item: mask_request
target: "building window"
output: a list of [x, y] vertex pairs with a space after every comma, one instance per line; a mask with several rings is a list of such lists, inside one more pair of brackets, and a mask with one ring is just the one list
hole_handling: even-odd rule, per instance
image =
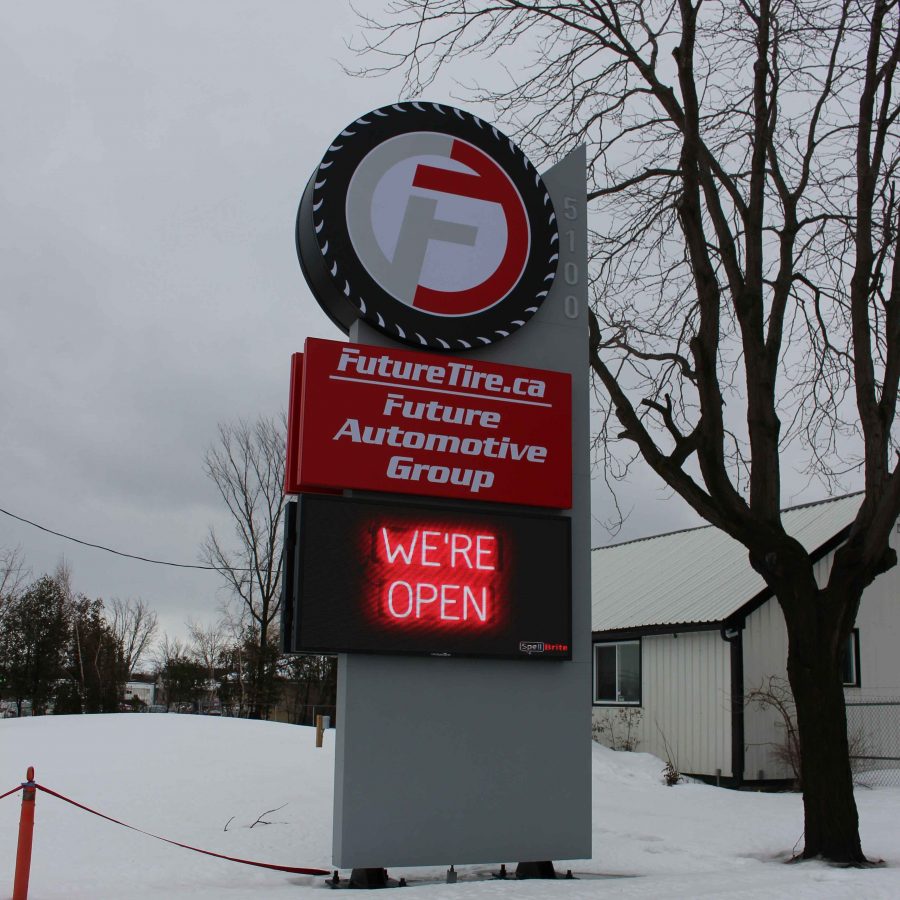
[[853, 629], [847, 640], [844, 657], [842, 665], [843, 679], [844, 686], [848, 686], [859, 687], [861, 683], [860, 679], [859, 650], [859, 629]]
[[594, 647], [594, 702], [600, 704], [641, 705], [641, 646], [639, 640], [628, 641], [596, 643]]

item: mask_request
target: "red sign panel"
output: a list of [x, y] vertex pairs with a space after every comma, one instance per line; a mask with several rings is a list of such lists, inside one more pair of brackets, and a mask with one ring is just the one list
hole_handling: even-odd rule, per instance
[[356, 489], [558, 508], [571, 507], [571, 378], [568, 374], [381, 347], [308, 339], [304, 353], [293, 356], [286, 491]]

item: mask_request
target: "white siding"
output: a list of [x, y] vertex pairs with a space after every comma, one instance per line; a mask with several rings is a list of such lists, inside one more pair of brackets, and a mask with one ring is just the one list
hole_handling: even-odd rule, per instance
[[[717, 631], [642, 637], [642, 718], [638, 730], [639, 743], [635, 749], [667, 759], [666, 742], [672, 755], [672, 760], [682, 772], [715, 776], [718, 768], [725, 778], [731, 774], [730, 648]], [[594, 720], [616, 714], [620, 707], [594, 707]]]
[[[787, 632], [781, 609], [773, 599], [748, 616], [743, 634], [744, 688], [745, 695], [756, 689], [767, 689], [770, 677], [779, 678], [782, 685], [787, 686]], [[752, 703], [745, 706], [745, 780], [756, 780], [761, 770], [765, 779], [792, 778], [790, 768], [773, 755], [773, 748], [784, 744], [785, 732], [781, 717], [775, 709]]]
[[[900, 698], [900, 567], [896, 566], [880, 576], [865, 590], [855, 626], [859, 629], [861, 688], [849, 688], [845, 691], [848, 700], [872, 698]], [[897, 533], [898, 522], [890, 543], [896, 549], [900, 543], [900, 537]]]
[[[900, 706], [895, 705], [900, 699], [900, 570], [896, 566], [880, 576], [865, 590], [856, 621], [859, 637], [859, 667], [860, 687], [846, 687], [848, 732], [852, 755], [859, 757], [888, 757], [881, 761], [874, 759], [856, 759], [856, 765], [859, 771], [883, 768], [895, 769], [900, 745]], [[896, 550], [900, 540], [897, 525], [890, 543]]]
[[[846, 687], [845, 694], [848, 703], [869, 699], [900, 699], [900, 567], [895, 567], [879, 577], [865, 590], [856, 623], [859, 633], [861, 687]], [[748, 617], [744, 634], [744, 694], [765, 684], [771, 675], [786, 682], [788, 644], [786, 628], [780, 608], [774, 598]], [[751, 704], [745, 709], [745, 778], [752, 781], [762, 769], [765, 778], [789, 778], [792, 774], [787, 766], [773, 755], [772, 748], [784, 743], [784, 730], [779, 714], [773, 709]], [[868, 711], [847, 711], [852, 741], [861, 741], [856, 750], [866, 753], [888, 753], [884, 746], [885, 734], [892, 739], [897, 730], [895, 709], [880, 709]], [[827, 582], [835, 554], [831, 552], [814, 565], [816, 582], [821, 586]], [[896, 548], [899, 542], [896, 528], [890, 543]]]
[[[664, 734], [681, 771], [707, 775], [731, 775], [730, 648], [717, 631], [646, 637], [642, 641], [642, 716], [637, 749], [665, 757]], [[664, 620], [655, 607], [665, 608], [666, 614], [696, 619], [710, 612], [697, 601], [698, 594], [721, 597], [720, 613], [735, 611], [752, 596], [734, 574], [747, 568], [746, 553], [730, 561], [704, 544], [695, 553], [686, 551], [709, 536], [703, 528], [689, 532], [593, 552], [594, 630], [647, 626]], [[861, 687], [848, 687], [845, 692], [848, 702], [881, 699], [900, 700], [900, 569], [899, 565], [878, 578], [864, 593], [856, 625], [859, 631]], [[743, 635], [744, 693], [764, 685], [771, 676], [787, 680], [787, 634], [778, 601], [770, 600], [748, 617]], [[765, 779], [790, 778], [791, 771], [772, 751], [785, 741], [780, 715], [772, 708], [745, 707], [745, 779], [753, 781], [761, 770]], [[850, 727], [861, 733], [861, 751], [868, 754], [895, 754], [896, 734], [900, 734], [900, 707], [855, 708]], [[811, 523], [818, 529], [810, 550], [838, 531], [854, 514], [859, 496], [800, 509], [803, 516], [833, 516], [826, 522], [817, 520]], [[683, 584], [672, 576], [708, 550], [722, 569], [715, 591], [695, 570]], [[825, 584], [834, 559], [831, 553], [814, 565], [818, 584]], [[594, 707], [594, 720], [616, 713], [619, 707]], [[900, 522], [890, 540], [895, 550], [900, 544]], [[674, 554], [677, 566], [658, 551], [663, 545]], [[669, 602], [678, 590], [684, 606]], [[641, 579], [656, 578], [650, 589]]]
[[155, 692], [155, 684], [144, 682], [127, 682], [124, 695], [126, 701], [135, 696], [148, 706], [154, 704]]

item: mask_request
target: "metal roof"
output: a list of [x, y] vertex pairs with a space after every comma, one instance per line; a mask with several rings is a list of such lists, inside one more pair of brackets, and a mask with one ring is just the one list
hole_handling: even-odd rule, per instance
[[[766, 588], [764, 580], [752, 569], [744, 546], [713, 526], [706, 526], [595, 549], [591, 552], [592, 570], [592, 631], [607, 631], [658, 625], [715, 623], [723, 621]], [[798, 539], [808, 551], [815, 552], [853, 521], [862, 499], [860, 493], [783, 510], [782, 520], [788, 533]]]

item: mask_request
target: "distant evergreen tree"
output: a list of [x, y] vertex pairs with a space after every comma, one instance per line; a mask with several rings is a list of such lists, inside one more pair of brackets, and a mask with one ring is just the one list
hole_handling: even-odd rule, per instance
[[252, 699], [248, 714], [250, 718], [268, 719], [274, 706], [278, 700], [281, 688], [278, 677], [279, 648], [276, 643], [260, 641], [258, 629], [254, 627], [245, 631], [242, 656], [245, 662], [245, 671], [244, 676], [248, 694]]
[[277, 646], [273, 641], [261, 642], [256, 625], [241, 629], [238, 638], [222, 649], [220, 658], [218, 695], [221, 703], [231, 714], [241, 717], [267, 720], [280, 695], [279, 662], [280, 658]]
[[30, 700], [34, 714], [43, 714], [54, 699], [64, 672], [66, 648], [70, 624], [70, 611], [65, 589], [58, 580], [44, 575], [32, 584], [23, 593], [9, 597], [0, 614], [0, 672], [3, 678], [3, 694], [14, 701], [21, 716], [23, 701]]
[[164, 686], [167, 707], [190, 704], [193, 709], [204, 692], [207, 679], [206, 669], [202, 664], [187, 656], [178, 654], [167, 658], [160, 672]]
[[21, 716], [24, 701], [31, 701], [33, 714], [43, 714], [52, 705], [56, 713], [106, 712], [117, 711], [128, 675], [121, 644], [106, 618], [102, 601], [72, 594], [69, 569], [62, 564], [53, 576], [42, 576], [25, 590], [6, 597], [0, 608], [0, 691], [3, 697], [14, 700]]
[[283, 677], [295, 686], [293, 701], [293, 721], [299, 724], [314, 724], [314, 716], [317, 711], [329, 713], [329, 708], [336, 705], [336, 692], [337, 658], [330, 656], [308, 655], [291, 655], [281, 658], [280, 669]]
[[[66, 675], [70, 685], [74, 685], [74, 691], [70, 691], [70, 702], [76, 707], [65, 711], [93, 713], [118, 711], [128, 674], [123, 649], [104, 613], [104, 606], [101, 600], [89, 600], [82, 596], [73, 599], [66, 659]], [[57, 711], [63, 711], [58, 703]]]

